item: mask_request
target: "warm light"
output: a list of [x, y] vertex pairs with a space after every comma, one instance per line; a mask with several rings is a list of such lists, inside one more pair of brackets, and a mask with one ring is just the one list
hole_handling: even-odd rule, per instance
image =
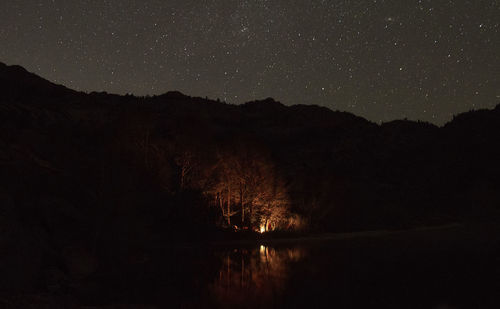
[[264, 233], [265, 231], [265, 227], [266, 226], [262, 225], [260, 227], [260, 233]]

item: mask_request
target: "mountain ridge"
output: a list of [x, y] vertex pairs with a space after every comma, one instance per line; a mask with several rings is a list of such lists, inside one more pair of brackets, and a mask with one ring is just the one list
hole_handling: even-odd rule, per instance
[[[333, 110], [327, 107], [310, 104], [305, 104], [285, 105], [271, 98], [250, 101], [237, 105], [225, 103], [218, 100], [206, 99], [199, 97], [193, 97], [178, 91], [168, 91], [163, 94], [151, 96], [143, 96], [111, 94], [103, 91], [99, 92], [94, 91], [88, 92], [75, 91], [62, 85], [51, 82], [31, 72], [27, 71], [24, 67], [17, 65], [10, 65], [0, 62], [0, 84], [3, 84], [2, 94], [9, 93], [10, 86], [21, 86], [37, 91], [43, 90], [47, 94], [57, 97], [61, 97], [75, 95], [89, 95], [103, 99], [107, 96], [115, 98], [126, 98], [138, 100], [146, 98], [152, 98], [154, 102], [182, 100], [187, 101], [193, 100], [206, 103], [221, 103], [233, 106], [238, 106], [250, 111], [257, 109], [282, 111], [287, 109], [300, 111], [309, 110], [316, 113], [337, 113], [352, 118], [362, 119], [367, 122], [376, 123], [349, 112], [345, 112], [337, 110]], [[473, 110], [455, 115], [453, 119], [438, 127], [444, 127], [448, 125], [457, 118], [463, 118], [463, 115], [470, 112], [493, 111], [500, 108], [500, 104], [492, 109], [485, 109]], [[419, 123], [425, 123], [435, 125], [426, 121], [401, 119], [397, 119], [377, 124], [380, 125], [397, 121], [405, 121]], [[6, 80], [8, 86], [5, 87]]]

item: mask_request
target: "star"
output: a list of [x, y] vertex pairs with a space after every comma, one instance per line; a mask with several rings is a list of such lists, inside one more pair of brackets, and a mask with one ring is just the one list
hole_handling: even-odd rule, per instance
[[273, 1], [193, 2], [187, 5], [185, 1], [177, 0], [165, 2], [149, 0], [127, 3], [116, 0], [99, 2], [43, 1], [28, 2], [4, 1], [0, 13], [0, 61], [23, 66], [47, 79], [84, 91], [104, 91], [122, 94], [153, 95], [175, 90], [194, 96], [225, 99], [234, 104], [270, 97], [286, 104], [317, 104], [336, 110], [348, 111], [376, 122], [387, 121], [406, 115], [411, 119], [443, 124], [455, 114], [469, 110], [473, 103], [476, 108], [491, 108], [499, 102], [496, 95], [499, 84], [497, 47], [500, 43], [498, 16], [500, 5], [496, 0], [488, 5], [471, 5], [471, 1], [449, 1], [434, 5], [426, 0], [411, 4], [390, 5], [385, 1], [356, 2], [312, 0], [308, 2]]

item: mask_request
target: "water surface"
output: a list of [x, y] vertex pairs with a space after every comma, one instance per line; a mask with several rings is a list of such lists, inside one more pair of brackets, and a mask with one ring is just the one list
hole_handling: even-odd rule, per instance
[[360, 308], [374, 307], [395, 308], [497, 308], [500, 288], [500, 246], [498, 229], [473, 231], [462, 227], [442, 230], [421, 230], [408, 232], [363, 234], [358, 237], [317, 238], [296, 240], [204, 245], [166, 248], [161, 254], [153, 254], [147, 261], [109, 276], [110, 283], [108, 287], [86, 295], [89, 301], [109, 303], [147, 304], [156, 308], [173, 307], [196, 308]]

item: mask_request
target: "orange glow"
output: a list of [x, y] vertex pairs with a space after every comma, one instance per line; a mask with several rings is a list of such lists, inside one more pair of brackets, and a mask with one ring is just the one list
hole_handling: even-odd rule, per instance
[[260, 226], [260, 230], [259, 231], [260, 233], [264, 233], [265, 231], [265, 227], [262, 223]]

